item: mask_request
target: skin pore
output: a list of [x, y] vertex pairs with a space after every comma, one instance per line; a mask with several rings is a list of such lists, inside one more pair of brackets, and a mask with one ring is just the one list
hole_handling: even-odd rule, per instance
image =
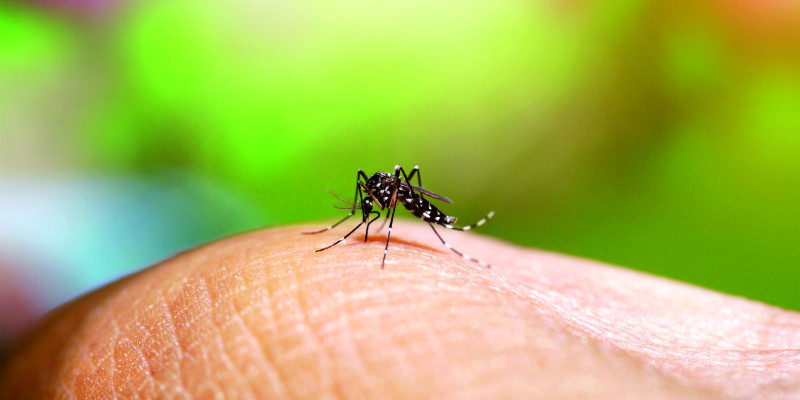
[[461, 232], [444, 233], [453, 246], [492, 263], [490, 270], [457, 256], [444, 247], [425, 224], [396, 221], [385, 269], [380, 268], [385, 236], [373, 235], [366, 244], [357, 234], [325, 252], [313, 252], [342, 236], [338, 229], [318, 235], [300, 235], [308, 226], [262, 230], [227, 238], [181, 254], [67, 304], [50, 313], [19, 345], [0, 371], [0, 398], [387, 398], [526, 398], [573, 399], [578, 398], [649, 399], [800, 398], [800, 314], [597, 262], [523, 248]]

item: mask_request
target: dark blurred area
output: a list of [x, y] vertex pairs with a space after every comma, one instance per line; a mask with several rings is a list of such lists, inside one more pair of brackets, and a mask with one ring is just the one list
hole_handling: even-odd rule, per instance
[[327, 2], [169, 0], [151, 1], [48, 1], [0, 4], [0, 340], [7, 339], [45, 311], [80, 294], [206, 241], [257, 227], [313, 221], [341, 215], [327, 189], [349, 199], [356, 170], [389, 171], [395, 165], [420, 166], [426, 188], [455, 200], [442, 209], [468, 224], [494, 208], [498, 215], [478, 232], [512, 242], [606, 261], [799, 310], [800, 254], [800, 2], [773, 0], [673, 2], [608, 1], [372, 2], [334, 0]]

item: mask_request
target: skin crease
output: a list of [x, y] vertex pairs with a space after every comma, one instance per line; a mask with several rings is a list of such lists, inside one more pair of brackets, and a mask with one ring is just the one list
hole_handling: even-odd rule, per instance
[[312, 250], [332, 243], [348, 230], [343, 228], [312, 236], [299, 235], [318, 226], [280, 228], [246, 233], [191, 250], [74, 301], [52, 312], [22, 343], [0, 371], [0, 399], [38, 398], [221, 398], [244, 399], [281, 398], [373, 398], [720, 399], [727, 398], [800, 399], [800, 314], [656, 277], [577, 258], [521, 248], [471, 234], [447, 231], [441, 234], [457, 248], [494, 264], [489, 270], [447, 251], [424, 223], [396, 221], [385, 269], [380, 268], [385, 236], [375, 234], [366, 244], [358, 235], [320, 254]]

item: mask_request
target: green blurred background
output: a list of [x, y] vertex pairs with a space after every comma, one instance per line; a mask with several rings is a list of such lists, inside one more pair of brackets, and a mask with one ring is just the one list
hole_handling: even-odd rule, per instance
[[185, 249], [244, 229], [331, 219], [341, 215], [327, 189], [349, 199], [356, 170], [389, 171], [396, 165], [420, 165], [426, 187], [455, 201], [441, 208], [468, 224], [494, 208], [498, 215], [478, 232], [519, 244], [597, 259], [800, 310], [800, 210], [800, 3], [780, 0], [702, 1], [692, 2], [617, 0], [583, 1], [285, 1], [56, 1], [7, 3], [0, 7], [0, 272], [8, 284], [5, 295], [39, 313], [78, 294]]

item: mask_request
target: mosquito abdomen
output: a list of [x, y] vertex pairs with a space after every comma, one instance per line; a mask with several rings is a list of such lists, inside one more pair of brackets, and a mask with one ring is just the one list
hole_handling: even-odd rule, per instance
[[400, 203], [415, 216], [427, 222], [439, 224], [455, 224], [456, 218], [443, 213], [435, 206], [424, 198], [418, 195], [412, 196], [408, 193], [402, 193], [398, 198], [398, 202]]

